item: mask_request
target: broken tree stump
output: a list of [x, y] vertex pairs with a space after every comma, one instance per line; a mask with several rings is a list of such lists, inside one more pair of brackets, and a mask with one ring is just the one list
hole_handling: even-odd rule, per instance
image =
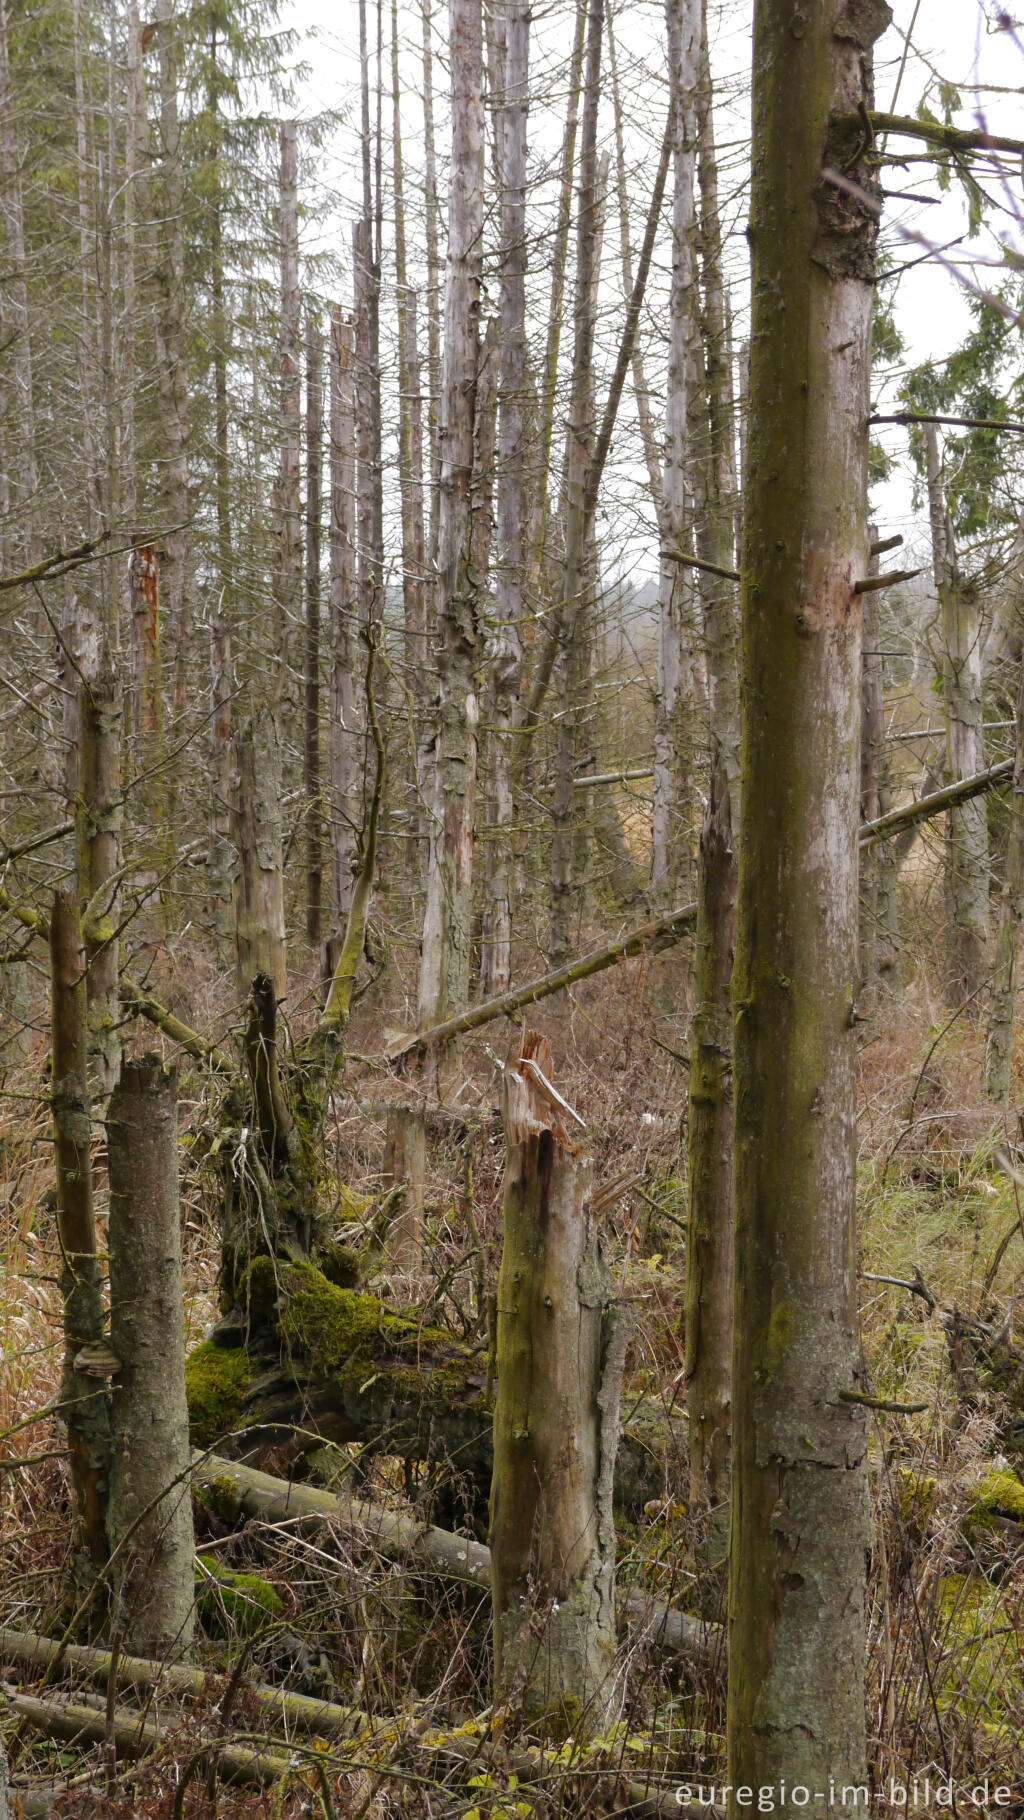
[[600, 1728], [610, 1695], [615, 1640], [614, 1531], [612, 1495], [626, 1326], [616, 1311], [591, 1207], [592, 1164], [568, 1132], [583, 1124], [550, 1085], [551, 1057], [547, 1040], [526, 1032], [517, 1062], [503, 1072], [503, 1113], [508, 1150], [504, 1198], [505, 1242], [498, 1283], [497, 1374], [490, 1532], [496, 1702], [521, 1701], [527, 1717], [564, 1732]]

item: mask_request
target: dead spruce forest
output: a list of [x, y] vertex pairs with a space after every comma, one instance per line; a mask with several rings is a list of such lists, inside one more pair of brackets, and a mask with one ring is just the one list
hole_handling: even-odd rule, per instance
[[1017, 1012], [1024, 889], [1023, 142], [1004, 131], [1024, 79], [1024, 26], [985, 0], [973, 25], [937, 0], [755, 0], [353, 0], [310, 21], [269, 0], [0, 0], [0, 1815], [476, 1820], [759, 1813], [1024, 1815], [1024, 1050]]

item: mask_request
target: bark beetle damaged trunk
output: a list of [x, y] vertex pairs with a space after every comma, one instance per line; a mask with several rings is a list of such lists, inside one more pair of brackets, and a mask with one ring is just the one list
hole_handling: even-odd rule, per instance
[[615, 1639], [613, 1481], [626, 1327], [615, 1306], [591, 1208], [592, 1164], [568, 1134], [566, 1123], [578, 1133], [581, 1122], [551, 1086], [551, 1052], [546, 1040], [526, 1031], [517, 1062], [503, 1074], [503, 1114], [508, 1151], [504, 1203], [505, 1241], [498, 1285], [497, 1365], [490, 1537], [494, 1620], [495, 1700], [521, 1703], [527, 1716], [556, 1731], [599, 1730], [609, 1705]]

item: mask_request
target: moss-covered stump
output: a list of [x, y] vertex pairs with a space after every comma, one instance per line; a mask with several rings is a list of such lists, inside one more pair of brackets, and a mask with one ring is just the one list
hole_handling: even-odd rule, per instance
[[[263, 1259], [251, 1264], [244, 1289], [251, 1322], [248, 1349], [205, 1342], [189, 1357], [187, 1376], [194, 1443], [200, 1447], [245, 1426], [250, 1444], [256, 1427], [269, 1445], [290, 1437], [294, 1430], [340, 1443], [362, 1442], [385, 1454], [416, 1460], [446, 1456], [456, 1470], [489, 1485], [492, 1461], [493, 1395], [488, 1392], [486, 1359], [442, 1329], [423, 1325], [414, 1314], [397, 1311], [368, 1295], [337, 1286], [313, 1265]], [[616, 1501], [625, 1512], [635, 1512], [685, 1479], [685, 1427], [652, 1401], [627, 1397], [616, 1475]]]

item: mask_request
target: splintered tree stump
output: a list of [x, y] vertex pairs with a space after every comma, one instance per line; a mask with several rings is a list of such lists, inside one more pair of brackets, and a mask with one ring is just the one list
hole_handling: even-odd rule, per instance
[[550, 1085], [551, 1051], [545, 1039], [525, 1033], [518, 1061], [503, 1074], [503, 1115], [508, 1152], [504, 1197], [505, 1241], [498, 1283], [497, 1364], [490, 1544], [491, 1548], [496, 1701], [521, 1703], [528, 1718], [555, 1730], [600, 1729], [609, 1702], [615, 1640], [613, 1483], [626, 1326], [613, 1308], [611, 1287], [591, 1208], [592, 1162], [577, 1145], [581, 1122]]
[[180, 1249], [176, 1075], [151, 1054], [140, 1061], [125, 1062], [110, 1101], [107, 1118], [110, 1195], [109, 1237], [112, 1347], [120, 1364], [113, 1398], [111, 1463], [108, 1520], [111, 1544], [131, 1538], [117, 1566], [116, 1585], [123, 1633], [129, 1650], [145, 1656], [186, 1653], [192, 1641], [194, 1544], [188, 1469], [190, 1457], [184, 1345], [185, 1324]]
[[383, 1171], [386, 1184], [403, 1189], [401, 1209], [388, 1230], [386, 1245], [386, 1263], [393, 1268], [415, 1274], [423, 1268], [425, 1190], [427, 1166], [426, 1124], [423, 1112], [414, 1106], [396, 1105], [388, 1109]]

